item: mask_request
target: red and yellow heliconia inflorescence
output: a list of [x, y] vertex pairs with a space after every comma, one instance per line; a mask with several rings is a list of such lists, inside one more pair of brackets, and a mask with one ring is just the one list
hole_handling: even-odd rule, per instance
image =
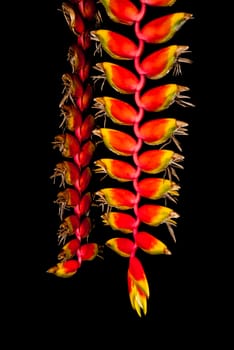
[[[83, 241], [91, 236], [93, 226], [89, 215], [92, 210], [92, 204], [101, 208], [100, 218], [104, 226], [113, 230], [115, 237], [106, 239], [104, 246], [128, 260], [126, 279], [131, 307], [139, 317], [147, 314], [147, 303], [150, 296], [150, 290], [142, 259], [142, 253], [153, 255], [173, 255], [165, 242], [168, 237], [174, 244], [176, 240], [173, 228], [177, 226], [176, 220], [181, 216], [173, 206], [178, 200], [181, 187], [176, 169], [183, 169], [183, 159], [182, 148], [176, 137], [188, 134], [188, 123], [172, 116], [162, 116], [161, 112], [167, 111], [173, 104], [183, 107], [194, 107], [187, 94], [191, 88], [174, 80], [177, 75], [182, 73], [181, 64], [193, 62], [182, 55], [190, 53], [188, 45], [178, 44], [170, 41], [193, 15], [185, 11], [171, 11], [176, 0], [122, 0], [72, 0], [61, 5], [67, 23], [77, 41], [69, 47], [68, 57], [71, 67], [71, 72], [63, 74], [64, 95], [59, 105], [63, 119], [61, 126], [65, 127], [65, 131], [56, 136], [53, 144], [61, 153], [65, 159], [57, 164], [51, 177], [55, 181], [58, 176], [61, 180], [60, 185], [63, 189], [58, 193], [56, 202], [59, 206], [59, 214], [62, 221], [58, 231], [58, 241], [64, 244], [58, 256], [58, 263], [47, 271], [61, 277], [74, 276], [84, 261], [91, 261], [97, 256], [100, 249], [98, 243]], [[171, 12], [147, 21], [147, 15], [152, 7], [169, 7]], [[163, 242], [155, 236], [163, 224], [168, 228], [168, 235]], [[104, 25], [105, 15], [115, 23], [114, 29]], [[97, 157], [100, 142], [108, 152]], [[90, 187], [94, 177], [98, 188], [92, 193]], [[145, 46], [154, 45], [156, 46], [145, 55]], [[107, 94], [103, 90], [105, 82], [112, 90]], [[97, 181], [99, 174], [104, 174], [101, 187]], [[160, 84], [160, 79], [170, 76], [170, 81]], [[91, 60], [96, 54], [100, 55], [96, 63]], [[131, 27], [127, 36], [123, 26]], [[94, 116], [90, 111], [90, 107], [98, 110]], [[112, 180], [105, 185], [105, 177]], [[65, 209], [69, 211], [69, 215], [64, 217]], [[167, 205], [167, 200], [171, 200], [171, 207]], [[178, 151], [168, 145], [177, 146]], [[104, 10], [103, 20], [100, 9]], [[92, 71], [98, 71], [98, 75], [94, 75]], [[95, 44], [92, 52], [92, 40]], [[98, 87], [100, 79], [103, 83]], [[97, 126], [97, 120], [101, 121]]]
[[[92, 30], [92, 39], [100, 44], [98, 52], [102, 48], [111, 59], [110, 62], [106, 57], [96, 63], [95, 67], [101, 75], [93, 76], [96, 84], [102, 78], [101, 92], [106, 81], [112, 88], [114, 94], [96, 94], [93, 107], [97, 109], [96, 118], [103, 117], [103, 124], [93, 130], [93, 134], [102, 140], [105, 146], [114, 156], [101, 157], [94, 161], [94, 173], [107, 176], [120, 183], [124, 187], [102, 186], [96, 193], [96, 200], [104, 212], [101, 216], [104, 225], [108, 226], [116, 233], [116, 237], [107, 239], [106, 246], [119, 255], [129, 259], [127, 274], [128, 291], [131, 305], [140, 317], [147, 314], [147, 301], [150, 294], [148, 282], [143, 265], [138, 255], [138, 249], [150, 255], [172, 255], [165, 243], [155, 237], [155, 232], [162, 224], [166, 224], [169, 234], [175, 243], [176, 238], [172, 227], [177, 225], [176, 219], [181, 215], [172, 207], [167, 206], [167, 198], [176, 204], [180, 189], [179, 178], [175, 169], [184, 169], [182, 164], [184, 157], [177, 136], [188, 135], [188, 123], [172, 117], [158, 117], [158, 113], [166, 111], [175, 103], [183, 107], [194, 107], [186, 93], [190, 91], [189, 87], [172, 81], [147, 87], [147, 80], [158, 81], [171, 73], [172, 78], [182, 73], [181, 63], [193, 63], [189, 58], [182, 56], [189, 53], [189, 46], [175, 43], [167, 44], [187, 21], [194, 17], [190, 12], [176, 12], [163, 15], [149, 21], [144, 20], [151, 7], [172, 7], [176, 0], [140, 0], [137, 4], [130, 0], [99, 0], [108, 17], [118, 25], [114, 30], [105, 26]], [[145, 56], [144, 54], [145, 44], [162, 45]], [[134, 35], [125, 35], [122, 25], [132, 26]], [[180, 151], [168, 147], [171, 141]], [[142, 230], [142, 226], [149, 226], [149, 232]], [[117, 235], [127, 234], [128, 238]], [[151, 201], [161, 200], [156, 204]], [[155, 176], [162, 173], [161, 177]], [[161, 203], [164, 198], [165, 204]]]

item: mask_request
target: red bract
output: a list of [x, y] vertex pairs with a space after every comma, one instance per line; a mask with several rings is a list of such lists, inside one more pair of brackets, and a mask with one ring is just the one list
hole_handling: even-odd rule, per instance
[[97, 256], [98, 252], [98, 244], [94, 243], [89, 243], [85, 244], [82, 244], [82, 245], [79, 250], [80, 258], [81, 256], [82, 261], [91, 261]]
[[132, 25], [135, 21], [139, 12], [138, 8], [130, 1], [128, 0], [100, 0], [100, 1], [103, 5], [109, 17], [115, 22], [127, 25]]
[[163, 197], [167, 197], [171, 199], [175, 196], [179, 196], [178, 190], [180, 189], [180, 186], [175, 183], [174, 181], [167, 179], [162, 178], [158, 178], [152, 177], [154, 178], [146, 178], [139, 181], [138, 186], [138, 190], [141, 196], [144, 197], [155, 200]]
[[72, 259], [70, 260], [69, 260], [57, 263], [56, 265], [48, 269], [47, 272], [55, 275], [59, 277], [66, 278], [73, 276], [76, 273], [80, 266], [80, 264], [77, 260], [73, 259]]
[[155, 19], [144, 25], [141, 31], [141, 39], [149, 43], [160, 44], [170, 40], [175, 34], [182, 26], [186, 22], [194, 16], [191, 13], [179, 12], [176, 13], [168, 14], [164, 16]]
[[140, 206], [138, 212], [139, 218], [143, 223], [153, 226], [157, 226], [165, 222], [169, 222], [176, 223], [171, 219], [175, 218], [179, 218], [179, 214], [174, 211], [174, 210], [165, 206], [153, 204], [147, 204]]
[[76, 139], [73, 135], [66, 133], [64, 134], [57, 135], [52, 143], [54, 145], [53, 148], [59, 148], [59, 150], [64, 157], [68, 158], [72, 158], [79, 152], [80, 148], [79, 144]]
[[80, 33], [84, 32], [85, 28], [85, 25], [83, 20], [81, 16], [78, 11], [69, 4], [70, 3], [64, 2], [62, 4], [62, 10], [64, 14], [64, 16], [70, 29], [75, 35], [79, 35]]
[[91, 193], [90, 192], [86, 192], [76, 204], [74, 208], [74, 212], [80, 217], [88, 213], [89, 212], [92, 201]]
[[92, 134], [92, 131], [95, 125], [95, 121], [93, 115], [89, 114], [83, 121], [81, 125], [75, 130], [75, 134], [77, 137], [80, 143], [81, 143], [90, 138]]
[[[170, 45], [170, 46], [162, 48], [149, 55], [142, 61], [140, 65], [142, 70], [148, 78], [153, 79], [158, 79], [162, 78], [171, 71], [172, 68], [176, 68], [178, 72], [178, 67], [180, 60], [180, 56], [182, 54], [188, 50], [188, 46], [176, 45]], [[190, 63], [191, 61], [187, 59], [181, 59], [181, 61], [185, 62]]]
[[96, 67], [104, 72], [106, 76], [106, 78], [111, 87], [120, 93], [125, 94], [132, 94], [136, 91], [138, 83], [139, 83], [139, 78], [132, 72], [128, 69], [122, 66], [109, 62], [102, 62], [96, 64]]
[[66, 240], [67, 236], [71, 236], [74, 235], [76, 230], [79, 225], [79, 220], [76, 215], [69, 215], [71, 216], [67, 216], [60, 225], [57, 233], [58, 237], [59, 244], [63, 243]]
[[149, 150], [142, 153], [138, 158], [138, 163], [141, 170], [148, 173], [155, 174], [160, 172], [164, 170], [168, 167], [170, 163], [173, 160], [174, 152], [175, 151], [162, 149], [158, 150], [154, 149], [153, 150]]
[[82, 112], [86, 110], [89, 106], [92, 100], [93, 94], [93, 90], [90, 84], [87, 84], [83, 93], [76, 101], [77, 105]]
[[59, 205], [59, 215], [62, 220], [63, 218], [64, 210], [67, 209], [74, 208], [79, 202], [80, 198], [78, 192], [72, 188], [68, 188], [63, 191], [62, 191], [57, 194], [57, 199], [53, 202]]
[[91, 180], [92, 174], [92, 173], [89, 167], [85, 167], [87, 168], [84, 168], [79, 177], [76, 178], [76, 182], [74, 184], [76, 187], [80, 192], [80, 193], [84, 192], [87, 188]]
[[131, 165], [126, 162], [120, 160], [107, 158], [103, 158], [94, 162], [97, 168], [95, 170], [96, 173], [106, 173], [111, 177], [119, 181], [124, 182], [129, 181], [133, 181], [136, 176], [136, 169]]
[[96, 12], [96, 7], [95, 0], [69, 0], [77, 6], [81, 14], [87, 21], [91, 21], [95, 16]]
[[72, 104], [68, 105], [63, 104], [63, 105], [61, 108], [61, 115], [63, 116], [63, 120], [59, 127], [62, 127], [65, 123], [65, 128], [73, 132], [78, 128], [79, 128], [82, 122], [82, 118], [81, 111], [76, 107], [73, 105]]
[[93, 145], [92, 141], [88, 140], [87, 142], [82, 145], [80, 152], [75, 154], [74, 159], [77, 165], [82, 168], [88, 165], [92, 159], [95, 148], [94, 143]]
[[126, 60], [134, 59], [137, 53], [138, 48], [137, 46], [132, 40], [125, 36], [116, 32], [104, 29], [99, 29], [97, 30], [92, 32], [100, 41], [104, 50], [113, 58], [116, 59], [128, 59]]
[[108, 247], [114, 251], [118, 254], [123, 257], [130, 257], [132, 250], [133, 252], [134, 246], [134, 242], [131, 240], [127, 238], [114, 238], [107, 240], [105, 244]]
[[152, 235], [146, 232], [142, 231], [143, 232], [138, 232], [135, 237], [135, 241], [138, 247], [142, 249], [145, 252], [152, 255], [161, 254], [171, 255], [171, 253], [168, 249], [166, 245], [161, 241], [156, 238]]
[[135, 223], [135, 218], [128, 214], [120, 212], [115, 212], [111, 211], [111, 212], [106, 213], [101, 216], [103, 221], [105, 225], [110, 225], [113, 230], [118, 230], [124, 233], [129, 234], [127, 233], [132, 233]]
[[64, 103], [69, 99], [71, 100], [74, 105], [78, 104], [80, 100], [80, 99], [84, 92], [84, 88], [82, 82], [79, 77], [79, 76], [75, 74], [65, 73], [62, 76], [62, 80], [64, 87], [64, 96], [61, 101], [59, 105], [59, 107], [63, 108]]
[[74, 43], [69, 47], [68, 54], [68, 59], [71, 65], [73, 74], [80, 74], [80, 71], [82, 71], [87, 63], [86, 64], [86, 59], [85, 54], [83, 49], [76, 44]]
[[54, 202], [65, 208], [66, 207], [74, 207], [78, 204], [80, 199], [79, 196], [78, 192], [74, 189], [72, 188], [68, 188], [63, 191], [58, 192], [57, 196], [57, 200]]
[[184, 122], [179, 121], [174, 118], [159, 118], [149, 121], [148, 121], [141, 125], [139, 129], [139, 134], [140, 136], [146, 144], [153, 145], [159, 145], [167, 141], [171, 138], [175, 141], [174, 135], [176, 134], [181, 135], [187, 135], [187, 129], [184, 128], [189, 125], [188, 124]]
[[88, 237], [91, 231], [92, 227], [91, 219], [87, 216], [80, 221], [79, 227], [78, 225], [76, 228], [75, 233], [77, 237], [77, 238], [81, 239], [86, 238]]
[[101, 97], [98, 97], [94, 99], [100, 109], [103, 106], [106, 113], [111, 120], [116, 123], [123, 125], [133, 125], [138, 115], [138, 114], [135, 108], [126, 102], [113, 97], [110, 97], [105, 96]]
[[130, 191], [126, 189], [118, 188], [105, 188], [96, 192], [96, 194], [99, 198], [99, 202], [103, 203], [115, 208], [125, 210], [132, 209], [134, 206], [136, 200], [136, 196]]
[[77, 44], [81, 47], [82, 47], [83, 50], [86, 50], [90, 48], [91, 44], [91, 39], [90, 34], [87, 30], [87, 32], [84, 32], [77, 36]]
[[92, 132], [96, 135], [102, 138], [107, 148], [111, 151], [119, 155], [128, 156], [133, 155], [137, 144], [136, 140], [131, 136], [127, 134], [124, 132], [118, 130], [107, 128], [99, 128], [101, 129], [96, 129]]
[[79, 176], [79, 171], [78, 169], [72, 162], [68, 161], [64, 161], [60, 163], [57, 163], [55, 168], [54, 170], [54, 174], [50, 177], [52, 178], [61, 177], [61, 181], [60, 186], [66, 187], [65, 186], [65, 184], [71, 185], [71, 186], [75, 184], [76, 181]]
[[149, 291], [149, 287], [147, 279], [142, 264], [139, 259], [135, 256], [134, 256], [130, 258], [129, 263], [129, 267], [128, 272], [129, 276], [134, 282], [137, 286], [137, 287], [141, 289], [148, 298], [150, 293]]
[[80, 241], [76, 238], [71, 240], [63, 246], [61, 251], [58, 255], [58, 259], [61, 260], [67, 260], [74, 257], [75, 256], [78, 249], [80, 245]]
[[141, 105], [146, 111], [153, 112], [157, 112], [162, 111], [169, 108], [173, 103], [179, 101], [180, 93], [185, 91], [189, 91], [189, 89], [190, 88], [175, 84], [171, 83], [173, 84], [163, 84], [165, 85], [158, 86], [147, 91], [142, 95], [140, 99]]
[[68, 53], [68, 59], [70, 62], [73, 74], [78, 74], [79, 77], [82, 82], [84, 82], [88, 79], [91, 68], [91, 63], [86, 61], [84, 50], [76, 44], [74, 44], [70, 46]]

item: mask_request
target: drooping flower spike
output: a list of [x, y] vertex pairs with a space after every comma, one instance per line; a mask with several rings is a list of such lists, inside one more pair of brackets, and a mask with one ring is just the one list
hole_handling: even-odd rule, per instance
[[106, 79], [113, 89], [120, 93], [127, 94], [132, 94], [136, 91], [139, 81], [138, 77], [131, 71], [128, 69], [124, 67], [114, 63], [110, 62], [100, 62], [96, 64], [96, 68], [103, 74], [99, 76], [93, 76], [93, 79]]
[[[96, 199], [101, 208], [103, 224], [111, 227], [116, 234], [114, 238], [107, 239], [106, 246], [119, 255], [129, 259], [127, 274], [128, 291], [131, 305], [140, 317], [147, 314], [147, 300], [149, 296], [149, 287], [143, 266], [137, 255], [138, 250], [153, 255], [163, 254], [168, 255], [172, 254], [164, 242], [155, 237], [161, 225], [165, 223], [172, 239], [176, 243], [176, 239], [173, 228], [177, 225], [176, 219], [181, 216], [175, 209], [167, 206], [167, 199], [177, 203], [181, 186], [175, 169], [183, 169], [182, 162], [184, 158], [181, 145], [176, 136], [188, 135], [188, 123], [173, 117], [159, 117], [157, 112], [162, 112], [168, 109], [175, 103], [182, 107], [194, 107], [193, 103], [189, 101], [190, 97], [185, 94], [190, 91], [189, 86], [181, 85], [175, 81], [158, 83], [154, 86], [147, 87], [147, 81], [160, 80], [172, 72], [171, 79], [182, 73], [181, 63], [192, 63], [192, 59], [183, 56], [190, 53], [188, 45], [169, 43], [165, 46], [153, 49], [151, 53], [143, 56], [145, 44], [163, 44], [169, 42], [188, 20], [193, 18], [193, 14], [186, 12], [180, 12], [170, 13], [147, 22], [143, 20], [150, 6], [159, 7], [172, 6], [176, 0], [141, 0], [137, 5], [131, 0], [100, 0], [109, 18], [120, 26], [118, 30], [100, 26], [92, 32], [92, 39], [99, 43], [95, 52], [102, 56], [102, 48], [111, 60], [106, 59], [98, 62], [94, 67], [99, 73], [92, 76], [97, 90], [99, 85], [101, 92], [106, 81], [113, 90], [108, 96], [99, 93], [94, 96], [95, 119], [99, 119], [99, 127], [93, 130], [93, 135], [101, 138], [110, 155], [94, 160], [94, 170], [95, 174], [104, 174], [100, 181], [104, 181], [101, 188], [96, 191]], [[120, 183], [132, 184], [129, 188], [104, 186], [106, 176]], [[132, 26], [135, 37], [126, 35], [122, 29], [122, 25]], [[180, 152], [167, 148], [172, 140]], [[141, 224], [149, 226], [150, 232], [142, 231]], [[160, 203], [151, 203], [165, 198], [165, 206]], [[117, 234], [127, 234], [129, 238], [118, 237]], [[97, 84], [98, 80], [102, 80], [102, 85]], [[107, 128], [105, 118], [109, 118]], [[160, 173], [162, 177], [155, 177]]]
[[[159, 240], [157, 236], [163, 224], [168, 228], [165, 233], [175, 244], [176, 238], [174, 230], [177, 226], [177, 219], [181, 217], [176, 208], [168, 206], [168, 200], [177, 205], [181, 185], [177, 170], [184, 170], [183, 163], [184, 157], [179, 137], [187, 135], [189, 123], [171, 115], [160, 115], [175, 103], [180, 107], [195, 107], [188, 94], [191, 88], [176, 81], [177, 76], [183, 72], [182, 63], [192, 64], [192, 60], [186, 55], [191, 52], [188, 45], [182, 43], [170, 42], [187, 21], [193, 18], [193, 14], [185, 11], [172, 12], [174, 0], [122, 0], [72, 0], [62, 3], [62, 11], [68, 26], [74, 35], [74, 42], [69, 46], [67, 58], [72, 71], [62, 74], [63, 96], [59, 104], [63, 119], [60, 126], [64, 130], [54, 138], [53, 147], [59, 150], [64, 159], [56, 163], [51, 179], [55, 182], [58, 177], [60, 190], [55, 201], [59, 208], [59, 216], [61, 220], [58, 231], [58, 242], [62, 246], [58, 256], [58, 263], [46, 271], [60, 277], [71, 277], [81, 268], [84, 261], [91, 261], [98, 256], [102, 248], [97, 243], [88, 241], [92, 235], [96, 219], [113, 230], [114, 237], [107, 237], [103, 246], [127, 260], [126, 279], [131, 307], [139, 317], [147, 315], [147, 303], [150, 296], [150, 289], [143, 263], [143, 254], [158, 255], [172, 255], [173, 251], [169, 250], [163, 239]], [[147, 21], [147, 14], [155, 7], [171, 8], [161, 17], [156, 10], [154, 18]], [[91, 220], [91, 212], [95, 205], [100, 214]], [[106, 151], [98, 156], [99, 147], [101, 143]], [[145, 47], [151, 47], [149, 53], [145, 54]], [[108, 95], [102, 92], [110, 87]], [[129, 29], [129, 34], [125, 33], [126, 25]], [[116, 23], [112, 28], [110, 21]]]
[[[99, 29], [91, 32], [94, 35], [100, 40], [102, 47], [112, 58], [122, 60], [129, 60], [134, 59], [137, 53], [138, 48], [136, 44], [130, 39], [123, 35], [110, 30], [104, 29]], [[121, 45], [118, 44], [121, 43]]]
[[54, 169], [54, 174], [50, 177], [55, 181], [59, 177], [61, 181], [59, 186], [64, 188], [63, 191], [59, 191], [55, 202], [59, 208], [59, 216], [61, 220], [57, 234], [58, 238], [58, 243], [63, 245], [58, 257], [59, 262], [55, 265], [46, 271], [59, 277], [72, 277], [79, 269], [84, 261], [92, 261], [98, 254], [100, 247], [97, 243], [87, 241], [93, 230], [93, 223], [89, 215], [92, 203], [93, 196], [90, 190], [90, 185], [92, 178], [91, 163], [95, 150], [95, 146], [91, 139], [93, 130], [95, 126], [95, 118], [90, 112], [90, 107], [93, 96], [93, 88], [90, 82], [90, 73], [92, 65], [91, 57], [86, 54], [91, 45], [90, 32], [94, 29], [96, 10], [96, 4], [94, 0], [72, 0], [69, 2], [63, 2], [61, 6], [64, 17], [75, 39], [68, 49], [68, 53], [67, 58], [71, 67], [71, 72], [66, 72], [62, 74], [63, 92], [63, 96], [59, 104], [59, 106], [63, 119], [60, 125], [63, 129], [62, 133], [56, 135], [53, 142], [53, 147], [58, 149], [64, 159], [57, 163]]

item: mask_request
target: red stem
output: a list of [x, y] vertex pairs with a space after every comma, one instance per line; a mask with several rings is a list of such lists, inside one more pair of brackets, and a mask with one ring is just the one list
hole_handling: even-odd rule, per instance
[[[133, 236], [134, 240], [137, 233], [139, 229], [140, 222], [138, 213], [139, 209], [139, 205], [141, 197], [139, 193], [138, 183], [141, 172], [138, 161], [138, 153], [142, 146], [142, 139], [139, 132], [139, 125], [144, 116], [144, 110], [141, 106], [140, 99], [140, 92], [144, 86], [146, 79], [143, 71], [140, 66], [140, 58], [143, 52], [144, 48], [144, 42], [141, 38], [140, 31], [140, 22], [145, 15], [146, 10], [146, 6], [143, 2], [141, 5], [141, 9], [138, 16], [137, 20], [135, 23], [135, 33], [139, 41], [138, 50], [136, 55], [134, 59], [134, 65], [136, 70], [140, 77], [139, 82], [136, 89], [135, 96], [134, 94], [136, 104], [138, 107], [138, 114], [134, 124], [134, 132], [136, 137], [138, 141], [133, 155], [133, 159], [136, 166], [137, 171], [136, 172], [136, 176], [133, 182], [133, 185], [136, 192], [136, 200], [134, 206], [134, 212], [136, 219], [133, 231]], [[135, 256], [137, 247], [135, 243], [131, 256], [131, 257]]]

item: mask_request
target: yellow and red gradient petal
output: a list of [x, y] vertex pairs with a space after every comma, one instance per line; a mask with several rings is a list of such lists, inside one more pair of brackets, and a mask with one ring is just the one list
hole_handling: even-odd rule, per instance
[[161, 224], [170, 221], [171, 217], [175, 218], [180, 216], [178, 214], [171, 208], [165, 206], [153, 204], [146, 204], [139, 207], [138, 212], [139, 218], [142, 222], [151, 226], [157, 226]]
[[102, 220], [105, 225], [109, 225], [113, 230], [117, 230], [122, 232], [126, 234], [132, 233], [133, 231], [136, 220], [136, 219], [129, 214], [118, 212], [111, 211], [111, 212], [106, 213], [101, 216]]
[[139, 134], [142, 139], [146, 144], [153, 145], [159, 145], [165, 142], [170, 138], [172, 137], [174, 133], [177, 129], [177, 120], [174, 118], [160, 118], [152, 120], [146, 122], [139, 127]]
[[94, 34], [99, 40], [100, 41], [103, 48], [112, 58], [116, 59], [125, 60], [129, 60], [134, 59], [137, 54], [138, 48], [136, 44], [130, 39], [124, 35], [118, 33], [110, 30], [104, 29], [99, 29], [91, 32], [91, 34]]
[[96, 192], [96, 195], [99, 196], [101, 201], [103, 202], [103, 198], [109, 206], [114, 207], [118, 209], [125, 210], [132, 209], [134, 206], [136, 199], [136, 195], [132, 192], [130, 190], [119, 188], [103, 188]]
[[124, 257], [130, 257], [131, 254], [134, 248], [134, 242], [127, 238], [118, 237], [107, 240], [105, 243], [105, 245], [121, 256]]
[[73, 259], [57, 263], [56, 265], [48, 269], [47, 272], [48, 273], [56, 275], [58, 277], [67, 278], [72, 276], [76, 273], [80, 266], [80, 264], [77, 260]]
[[126, 102], [113, 97], [110, 97], [104, 96], [102, 97], [98, 97], [94, 99], [95, 101], [103, 106], [108, 117], [115, 123], [117, 123], [123, 125], [133, 125], [135, 122], [138, 115], [138, 113], [134, 107]]
[[189, 19], [193, 18], [193, 15], [191, 13], [181, 12], [176, 13], [168, 14], [161, 17], [155, 19], [149, 22], [142, 27], [140, 36], [142, 40], [146, 41], [148, 43], [156, 44], [160, 44], [169, 41], [176, 33]]
[[170, 164], [173, 158], [175, 152], [171, 150], [163, 149], [152, 149], [154, 150], [150, 150], [146, 151], [139, 155], [138, 159], [138, 163], [141, 170], [146, 173], [155, 174], [165, 170]]
[[178, 95], [180, 88], [181, 87], [176, 84], [163, 84], [165, 85], [158, 86], [147, 91], [140, 97], [141, 107], [143, 107], [146, 111], [153, 112], [157, 112], [162, 111], [167, 109], [174, 103], [176, 98]]
[[152, 255], [161, 255], [159, 254], [171, 255], [171, 253], [167, 247], [163, 242], [156, 238], [152, 235], [147, 232], [141, 231], [143, 232], [138, 232], [135, 236], [135, 241], [138, 247], [142, 249], [145, 252]]
[[124, 132], [115, 129], [105, 128], [99, 128], [101, 129], [96, 129], [92, 132], [96, 135], [102, 138], [107, 148], [111, 151], [119, 155], [128, 156], [130, 156], [134, 154], [137, 145], [137, 141], [131, 136]]
[[59, 252], [58, 257], [59, 260], [67, 260], [73, 258], [76, 254], [77, 250], [80, 246], [80, 241], [76, 238], [75, 238], [71, 240], [63, 246], [61, 251]]
[[132, 256], [129, 260], [129, 266], [128, 271], [130, 278], [132, 278], [136, 285], [144, 292], [147, 297], [148, 298], [150, 294], [149, 287], [146, 275], [144, 271], [144, 269], [140, 260], [136, 256]]
[[147, 178], [143, 179], [138, 182], [138, 188], [139, 194], [143, 197], [155, 200], [158, 199], [165, 197], [167, 194], [171, 194], [174, 196], [178, 196], [179, 194], [177, 190], [181, 188], [173, 181], [168, 179], [162, 178], [158, 178], [152, 177], [154, 178]]
[[125, 182], [132, 181], [136, 178], [136, 174], [137, 170], [131, 165], [128, 163], [121, 160], [108, 158], [103, 158], [94, 162], [94, 165], [98, 168], [94, 170], [97, 173], [104, 173], [108, 174], [111, 178], [115, 179], [121, 182]]
[[79, 253], [82, 260], [83, 261], [91, 261], [97, 256], [98, 252], [98, 244], [96, 243], [86, 243], [88, 244], [83, 244], [80, 246]]
[[97, 63], [96, 66], [104, 72], [106, 76], [106, 78], [111, 87], [117, 91], [118, 92], [124, 94], [134, 94], [136, 90], [139, 83], [139, 79], [133, 72], [126, 68], [117, 64], [109, 62], [100, 62], [102, 63]]
[[178, 61], [179, 56], [188, 49], [188, 46], [176, 45], [171, 45], [166, 47], [165, 47], [158, 50], [149, 55], [142, 61], [140, 65], [142, 70], [147, 77], [154, 80], [163, 78], [164, 77], [168, 74]]
[[115, 22], [127, 25], [131, 25], [136, 21], [139, 11], [138, 9], [131, 1], [127, 0], [100, 0], [105, 9], [107, 14], [110, 18], [112, 20]]

